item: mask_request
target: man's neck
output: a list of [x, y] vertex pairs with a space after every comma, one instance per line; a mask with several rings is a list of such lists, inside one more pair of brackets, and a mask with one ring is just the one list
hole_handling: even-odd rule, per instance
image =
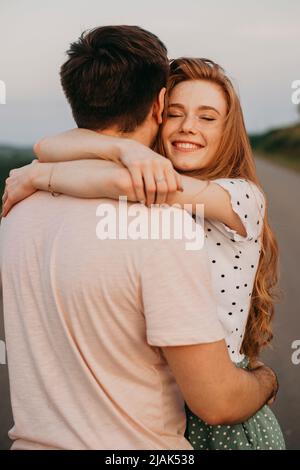
[[149, 131], [149, 127], [147, 126], [140, 126], [138, 129], [132, 132], [128, 132], [128, 133], [121, 132], [116, 128], [110, 128], [99, 131], [103, 134], [121, 138], [125, 138], [134, 140], [148, 147], [151, 147], [153, 143], [153, 138], [150, 132]]

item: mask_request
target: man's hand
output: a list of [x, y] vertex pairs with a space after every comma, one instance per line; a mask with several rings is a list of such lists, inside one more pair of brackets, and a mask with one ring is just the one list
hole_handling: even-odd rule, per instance
[[180, 174], [176, 172], [171, 162], [166, 158], [160, 155], [149, 148], [137, 142], [131, 140], [123, 139], [120, 148], [120, 160], [130, 173], [136, 194], [136, 199], [141, 202], [145, 203], [149, 206], [152, 204], [162, 204], [166, 202], [168, 195], [174, 194], [177, 191], [183, 191]]
[[252, 359], [249, 363], [248, 369], [254, 373], [258, 376], [263, 380], [263, 378], [266, 382], [271, 383], [272, 388], [272, 392], [269, 399], [267, 402], [268, 406], [269, 405], [273, 404], [275, 400], [279, 389], [279, 385], [277, 376], [273, 370], [262, 362], [256, 359]]
[[5, 188], [4, 193], [2, 199], [2, 217], [5, 217], [13, 206], [17, 203], [34, 193], [36, 189], [33, 184], [33, 179], [35, 172], [37, 160], [33, 160], [31, 164], [26, 165], [20, 168], [14, 169], [10, 171], [9, 176], [6, 180]]

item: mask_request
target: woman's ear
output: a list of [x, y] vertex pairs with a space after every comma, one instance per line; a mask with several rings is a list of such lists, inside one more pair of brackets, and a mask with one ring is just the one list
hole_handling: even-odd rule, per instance
[[164, 86], [160, 91], [156, 101], [154, 104], [153, 111], [153, 115], [156, 119], [158, 124], [161, 124], [163, 120], [163, 115], [165, 100], [166, 89]]

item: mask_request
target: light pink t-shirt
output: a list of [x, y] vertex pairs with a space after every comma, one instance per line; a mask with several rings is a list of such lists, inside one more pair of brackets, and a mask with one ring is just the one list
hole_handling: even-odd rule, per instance
[[1, 273], [3, 289], [5, 328], [14, 425], [8, 435], [15, 441], [11, 449], [193, 449], [184, 436], [186, 422], [183, 399], [159, 346], [193, 344], [216, 341], [225, 337], [218, 319], [212, 289], [206, 250], [186, 251], [184, 240], [101, 240], [95, 235], [98, 218], [95, 211], [100, 203], [111, 203], [118, 209], [117, 201], [77, 199], [62, 195], [56, 198], [45, 192], [38, 192], [13, 208], [1, 225]]

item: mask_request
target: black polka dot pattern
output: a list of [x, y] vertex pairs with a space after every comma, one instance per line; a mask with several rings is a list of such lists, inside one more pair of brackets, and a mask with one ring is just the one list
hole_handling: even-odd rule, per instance
[[220, 310], [220, 319], [224, 327], [228, 349], [232, 360], [238, 362], [244, 357], [240, 352], [248, 315], [251, 300], [253, 285], [257, 268], [261, 246], [260, 235], [262, 228], [262, 220], [260, 212], [264, 207], [264, 199], [259, 199], [259, 190], [252, 184], [243, 179], [222, 179], [214, 180], [230, 194], [232, 207], [239, 216], [246, 229], [247, 236], [242, 236], [222, 223], [215, 220], [205, 220], [205, 243], [208, 249], [211, 264], [213, 287], [217, 293], [218, 313]]
[[[282, 431], [279, 424], [269, 406], [265, 405], [256, 413], [244, 423], [228, 425], [209, 425], [197, 416], [185, 405], [186, 417], [187, 422], [185, 436], [195, 450], [285, 450], [286, 447]], [[245, 359], [237, 365], [246, 370], [248, 361]]]

